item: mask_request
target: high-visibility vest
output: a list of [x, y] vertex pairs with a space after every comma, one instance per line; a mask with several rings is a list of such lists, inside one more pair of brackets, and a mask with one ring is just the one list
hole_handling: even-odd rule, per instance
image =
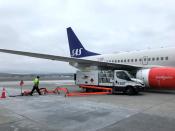
[[36, 77], [33, 81], [34, 85], [38, 86], [39, 84], [39, 79], [37, 78]]

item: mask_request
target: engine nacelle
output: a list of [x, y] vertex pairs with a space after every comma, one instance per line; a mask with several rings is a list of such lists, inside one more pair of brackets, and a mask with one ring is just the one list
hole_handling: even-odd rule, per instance
[[136, 74], [136, 78], [142, 80], [143, 80], [143, 81], [147, 87], [153, 88], [156, 89], [175, 89], [175, 68], [162, 67], [159, 67], [155, 68], [139, 70]]

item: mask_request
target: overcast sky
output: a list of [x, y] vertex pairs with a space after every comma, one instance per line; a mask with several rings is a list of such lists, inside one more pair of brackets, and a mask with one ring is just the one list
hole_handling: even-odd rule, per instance
[[[0, 0], [0, 48], [20, 50], [39, 53], [45, 53], [64, 56], [69, 56], [69, 51], [66, 30], [67, 27], [71, 26], [76, 34], [87, 49], [98, 53], [107, 53], [125, 51], [140, 50], [150, 48], [170, 47], [175, 45], [175, 0]], [[76, 70], [67, 63], [20, 56], [0, 53], [0, 72], [19, 73], [60, 73], [73, 72]]]

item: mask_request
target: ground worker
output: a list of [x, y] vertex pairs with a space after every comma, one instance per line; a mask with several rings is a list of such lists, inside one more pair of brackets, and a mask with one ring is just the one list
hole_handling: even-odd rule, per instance
[[22, 90], [23, 84], [24, 86], [24, 82], [25, 81], [21, 80], [19, 86], [20, 84], [21, 90], [21, 95], [23, 95]]
[[37, 76], [33, 81], [34, 85], [30, 95], [33, 95], [34, 90], [36, 89], [36, 90], [40, 96], [41, 94], [39, 88], [39, 78], [41, 77]]

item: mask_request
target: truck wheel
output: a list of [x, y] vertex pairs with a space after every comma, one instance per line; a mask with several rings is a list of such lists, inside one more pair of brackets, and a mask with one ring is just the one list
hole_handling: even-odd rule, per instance
[[131, 86], [127, 88], [126, 93], [129, 95], [134, 95], [134, 91], [133, 86], [132, 88]]
[[139, 92], [138, 91], [134, 91], [134, 93], [136, 96]]
[[89, 92], [91, 90], [87, 88], [86, 87], [86, 92]]
[[116, 93], [115, 88], [114, 86], [112, 89], [112, 94], [115, 94]]
[[93, 89], [86, 88], [86, 92], [93, 92]]

